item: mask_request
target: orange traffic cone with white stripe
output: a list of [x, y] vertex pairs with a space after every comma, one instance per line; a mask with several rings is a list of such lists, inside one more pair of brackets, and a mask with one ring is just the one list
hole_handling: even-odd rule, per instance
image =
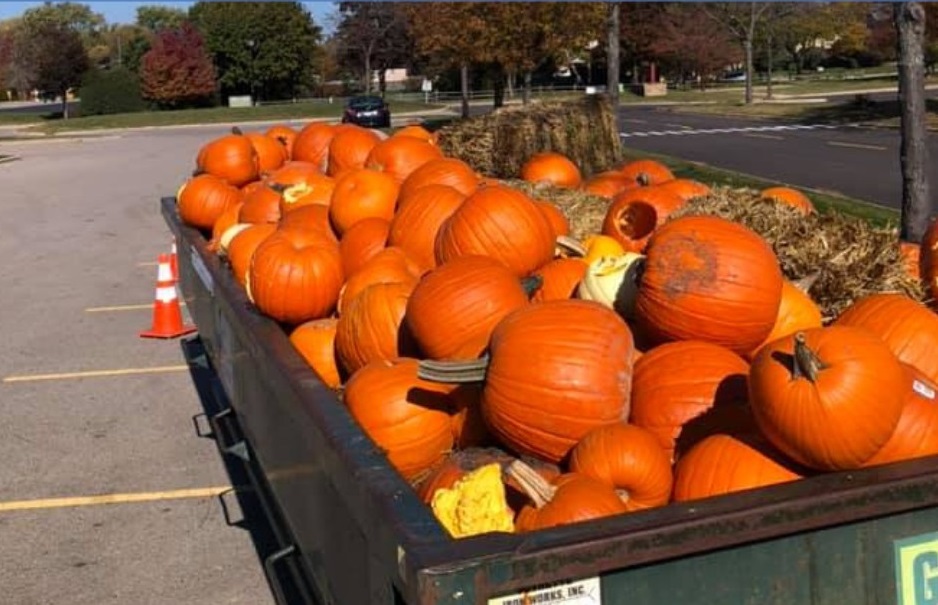
[[175, 239], [172, 244], [170, 256], [170, 263], [171, 275], [174, 283], [178, 283], [179, 278], [177, 258], [177, 248]]
[[140, 337], [149, 338], [174, 338], [197, 331], [194, 326], [184, 325], [175, 284], [172, 273], [170, 254], [160, 254], [155, 301], [153, 309], [153, 321], [151, 329], [140, 333]]

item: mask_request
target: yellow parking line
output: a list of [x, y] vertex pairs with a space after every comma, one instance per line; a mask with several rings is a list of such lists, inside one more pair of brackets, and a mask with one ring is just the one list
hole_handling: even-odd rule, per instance
[[185, 371], [190, 368], [186, 365], [176, 365], [172, 366], [161, 366], [149, 368], [130, 368], [111, 370], [103, 370], [76, 372], [47, 374], [21, 375], [8, 376], [2, 379], [4, 383], [24, 382], [54, 380], [75, 379], [95, 377], [105, 377], [144, 374], [163, 373]]
[[[153, 309], [153, 303], [149, 303], [147, 304], [121, 305], [113, 306], [107, 306], [86, 308], [84, 311], [88, 313], [114, 312], [123, 311]], [[185, 301], [179, 301], [180, 307], [185, 306]]]
[[89, 496], [55, 498], [0, 502], [0, 512], [6, 512], [45, 509], [67, 508], [96, 505], [149, 502], [164, 500], [213, 497], [231, 489], [230, 485], [210, 487], [151, 492], [118, 493]]
[[832, 146], [872, 150], [883, 151], [887, 150], [887, 147], [874, 145], [854, 143], [834, 141], [828, 141], [827, 143]]

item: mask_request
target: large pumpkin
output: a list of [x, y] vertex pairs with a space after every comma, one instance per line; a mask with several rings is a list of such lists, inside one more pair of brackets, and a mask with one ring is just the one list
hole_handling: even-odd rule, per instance
[[401, 185], [401, 203], [403, 204], [408, 197], [420, 188], [433, 184], [442, 185], [447, 185], [455, 189], [465, 196], [469, 195], [478, 187], [479, 177], [466, 162], [455, 158], [441, 158], [428, 161], [412, 172]]
[[406, 205], [400, 205], [391, 223], [388, 244], [402, 248], [424, 270], [430, 270], [436, 266], [434, 247], [436, 236], [444, 222], [455, 212], [466, 197], [451, 186], [434, 184], [423, 187], [411, 194]]
[[317, 174], [301, 182], [285, 188], [281, 197], [280, 204], [281, 215], [309, 205], [321, 205], [326, 206], [330, 205], [336, 184], [335, 180], [327, 176]]
[[391, 246], [378, 251], [370, 258], [356, 271], [348, 277], [341, 291], [338, 304], [338, 311], [339, 315], [345, 312], [349, 303], [367, 287], [379, 283], [406, 283], [415, 286], [421, 274], [419, 267], [399, 248]]
[[205, 230], [213, 229], [215, 223], [227, 209], [243, 201], [243, 192], [225, 181], [209, 174], [203, 174], [188, 179], [180, 188], [176, 194], [179, 214], [184, 223]]
[[435, 254], [438, 263], [443, 263], [461, 256], [476, 255], [489, 256], [504, 264], [519, 277], [527, 275], [553, 258], [555, 239], [552, 228], [547, 219], [530, 198], [521, 192], [501, 186], [485, 186], [469, 196], [443, 225], [438, 233], [435, 245]]
[[329, 148], [336, 131], [335, 125], [322, 122], [314, 122], [304, 127], [297, 135], [293, 143], [292, 160], [312, 163], [320, 173], [327, 173]]
[[938, 316], [928, 308], [903, 294], [893, 293], [882, 293], [868, 295], [856, 301], [842, 312], [836, 320], [835, 325], [859, 327], [868, 330], [882, 339], [899, 360], [916, 368], [933, 382], [938, 382]]
[[317, 182], [321, 182], [321, 178], [325, 175], [312, 163], [304, 161], [289, 161], [276, 170], [266, 175], [264, 180], [268, 183], [278, 185], [282, 188], [287, 189], [302, 184], [312, 185]]
[[285, 230], [297, 230], [308, 233], [316, 233], [335, 243], [339, 241], [332, 228], [329, 219], [328, 207], [320, 205], [306, 205], [288, 212], [282, 215], [279, 222], [279, 228]]
[[696, 198], [704, 197], [712, 192], [710, 187], [698, 181], [690, 179], [678, 178], [663, 182], [656, 186], [659, 191], [667, 192], [676, 195], [686, 202]]
[[755, 421], [763, 434], [780, 450], [795, 461], [819, 470], [857, 469], [884, 446], [896, 428], [904, 405], [908, 381], [900, 362], [881, 339], [864, 329], [844, 326], [832, 326], [803, 331], [768, 344], [759, 351], [752, 363], [749, 380], [750, 404]]
[[246, 285], [248, 272], [254, 253], [259, 245], [277, 230], [276, 225], [271, 223], [260, 223], [248, 227], [238, 232], [229, 242], [226, 254], [236, 281], [243, 287]]
[[404, 283], [378, 283], [368, 287], [350, 302], [345, 312], [340, 316], [337, 326], [335, 346], [339, 361], [348, 374], [352, 375], [370, 362], [380, 360], [391, 360], [397, 357], [409, 356], [414, 353], [411, 339], [403, 322], [407, 302], [414, 284]]
[[407, 479], [412, 480], [440, 463], [453, 446], [453, 439], [447, 397], [452, 388], [422, 380], [417, 377], [418, 361], [411, 359], [399, 359], [394, 361], [376, 361], [363, 368], [349, 379], [345, 387], [343, 399], [351, 415], [369, 437], [386, 455], [391, 465]]
[[371, 151], [382, 139], [372, 130], [349, 124], [344, 124], [338, 127], [329, 145], [327, 174], [334, 177], [338, 177], [348, 170], [364, 168], [367, 159]]
[[448, 360], [467, 360], [477, 358], [486, 348], [495, 325], [508, 313], [528, 304], [528, 297], [519, 280], [508, 268], [493, 259], [480, 256], [469, 256], [458, 258], [443, 264], [425, 275], [414, 290], [407, 307], [406, 321], [422, 352], [431, 359]]
[[631, 161], [627, 163], [619, 169], [619, 172], [625, 176], [634, 184], [640, 186], [651, 186], [663, 183], [672, 180], [674, 177], [670, 169], [661, 163], [654, 160], [643, 159]]
[[280, 207], [282, 194], [282, 188], [274, 185], [265, 184], [260, 186], [252, 188], [245, 194], [239, 216], [239, 222], [256, 224], [263, 223], [277, 223], [281, 217]]
[[336, 318], [325, 318], [304, 323], [300, 325], [290, 333], [289, 340], [326, 386], [335, 390], [341, 385], [341, 379], [335, 353], [335, 341], [337, 322]]
[[386, 173], [364, 168], [347, 169], [337, 180], [330, 204], [330, 219], [335, 230], [340, 236], [357, 222], [367, 218], [380, 218], [390, 222], [394, 216], [399, 187], [393, 177]]
[[[788, 280], [784, 280], [781, 300], [775, 323], [771, 332], [763, 344], [773, 341], [801, 330], [822, 327], [822, 313], [817, 304], [800, 287]], [[756, 353], [759, 346], [748, 355], [749, 360]]]
[[236, 187], [240, 187], [256, 180], [259, 174], [258, 156], [249, 138], [243, 135], [239, 129], [233, 128], [232, 133], [210, 141], [198, 152], [197, 169], [222, 179]]
[[327, 317], [335, 307], [343, 280], [341, 261], [337, 245], [321, 235], [301, 233], [297, 231], [279, 230], [264, 241], [255, 251], [248, 274], [248, 291], [253, 302], [261, 312], [278, 321], [294, 325], [308, 321]]
[[629, 511], [633, 511], [666, 505], [670, 499], [672, 486], [671, 460], [661, 447], [654, 435], [644, 429], [622, 422], [595, 428], [580, 440], [571, 452], [570, 461], [570, 472], [583, 474], [614, 487]]
[[249, 139], [255, 150], [258, 160], [258, 168], [259, 174], [264, 174], [272, 171], [282, 166], [288, 159], [286, 147], [278, 141], [259, 132], [252, 132], [244, 135]]
[[747, 377], [750, 366], [740, 356], [721, 346], [699, 341], [679, 341], [658, 346], [645, 353], [635, 364], [633, 373], [630, 422], [647, 430], [656, 437], [660, 445], [670, 458], [674, 455], [680, 441], [682, 451], [700, 438], [716, 431], [725, 430], [727, 423], [735, 423], [745, 410], [742, 406], [747, 400]]
[[701, 340], [724, 346], [740, 354], [747, 354], [763, 341], [773, 328], [780, 303], [783, 277], [776, 256], [766, 241], [744, 226], [722, 218], [703, 216], [687, 216], [670, 221], [656, 231], [647, 245], [645, 266], [635, 301], [636, 318], [642, 333], [658, 342], [677, 340]]
[[938, 386], [913, 367], [903, 364], [907, 378], [907, 386], [904, 392], [904, 407], [896, 428], [888, 441], [864, 466], [872, 466], [938, 454]]
[[292, 158], [293, 145], [298, 133], [291, 127], [284, 125], [278, 124], [267, 129], [264, 134], [273, 139], [283, 146], [286, 152], [286, 157], [288, 161]]
[[514, 311], [496, 325], [489, 343], [489, 359], [476, 362], [423, 362], [421, 371], [429, 380], [485, 380], [481, 410], [494, 437], [511, 449], [553, 462], [561, 461], [579, 440], [595, 427], [626, 420], [629, 412], [632, 368], [634, 353], [632, 333], [626, 323], [612, 311], [594, 302], [573, 300], [531, 303]]
[[344, 275], [350, 276], [356, 272], [371, 258], [386, 247], [390, 228], [390, 224], [385, 219], [373, 217], [362, 220], [356, 223], [344, 233], [340, 243], [340, 251], [342, 258]]
[[626, 190], [637, 186], [634, 180], [618, 171], [613, 170], [600, 173], [592, 177], [582, 185], [583, 189], [589, 194], [604, 198], [611, 199]]
[[784, 204], [796, 209], [805, 214], [809, 214], [815, 212], [814, 206], [810, 199], [804, 194], [798, 190], [787, 187], [771, 187], [760, 192], [760, 198], [778, 203]]
[[691, 448], [675, 465], [673, 498], [676, 503], [716, 496], [798, 480], [802, 477], [795, 466], [767, 444], [758, 440], [751, 442], [726, 434], [715, 434], [706, 438]]
[[938, 300], [938, 220], [932, 220], [921, 243], [919, 258], [922, 279], [924, 283], [926, 291], [932, 301]]
[[374, 146], [365, 162], [365, 167], [386, 173], [393, 177], [398, 183], [403, 183], [405, 179], [417, 169], [429, 161], [443, 157], [439, 148], [428, 141], [409, 136], [393, 136], [381, 142]]

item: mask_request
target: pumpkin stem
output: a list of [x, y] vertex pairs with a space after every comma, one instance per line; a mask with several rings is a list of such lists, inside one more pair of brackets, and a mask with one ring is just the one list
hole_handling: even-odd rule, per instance
[[192, 173], [192, 177], [196, 177], [207, 173], [201, 168], [196, 168]]
[[543, 276], [536, 274], [534, 274], [522, 279], [521, 282], [522, 287], [529, 298], [535, 294], [543, 285]]
[[647, 173], [642, 172], [637, 176], [636, 181], [640, 186], [645, 187], [650, 186], [651, 180]]
[[237, 126], [232, 126], [231, 131], [232, 135], [243, 135], [243, 131]]
[[587, 251], [583, 245], [577, 240], [569, 236], [561, 235], [556, 238], [556, 245], [580, 257], [586, 257]]
[[476, 383], [484, 381], [489, 362], [489, 356], [485, 355], [480, 359], [468, 361], [446, 361], [424, 360], [420, 361], [418, 367], [418, 378], [434, 382], [449, 384]]
[[289, 187], [286, 185], [278, 183], [267, 183], [267, 187], [278, 193], [282, 195]]
[[802, 377], [807, 378], [811, 383], [816, 382], [818, 376], [818, 372], [826, 367], [813, 351], [807, 346], [804, 332], [797, 332], [795, 336], [793, 375], [796, 379]]
[[530, 466], [520, 460], [516, 459], [509, 464], [505, 471], [508, 476], [518, 484], [535, 505], [536, 508], [540, 509], [552, 500], [556, 493], [557, 488], [551, 484], [539, 474]]

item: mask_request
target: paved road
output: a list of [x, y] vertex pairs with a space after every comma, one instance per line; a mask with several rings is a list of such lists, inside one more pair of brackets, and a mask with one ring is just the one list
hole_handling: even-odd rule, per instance
[[[171, 237], [158, 212], [157, 198], [172, 193], [191, 167], [203, 133], [178, 131], [171, 135], [146, 133], [99, 139], [0, 143], [0, 154], [18, 153], [22, 160], [0, 165], [0, 187], [2, 191], [0, 289], [0, 454], [0, 602], [21, 605], [229, 604], [260, 605], [273, 602], [259, 559], [263, 541], [259, 535], [226, 524], [219, 502], [212, 496], [73, 507], [51, 499], [109, 494], [148, 493], [219, 487], [241, 483], [229, 476], [213, 441], [196, 436], [191, 418], [203, 409], [188, 371], [10, 382], [9, 378], [77, 372], [147, 369], [184, 365], [179, 341], [141, 340], [137, 332], [150, 326], [156, 274], [152, 261], [170, 248]], [[144, 308], [93, 312], [89, 308], [140, 304]], [[24, 501], [47, 507], [30, 510], [9, 503]], [[229, 497], [234, 522], [241, 516], [235, 499]]]
[[[624, 145], [630, 148], [669, 155], [796, 185], [839, 192], [855, 198], [894, 208], [900, 207], [901, 179], [899, 169], [899, 130], [861, 128], [853, 125], [837, 126], [822, 124], [783, 124], [767, 120], [680, 113], [645, 107], [625, 107], [619, 113]], [[931, 183], [938, 185], [938, 135], [930, 134], [929, 141]]]

